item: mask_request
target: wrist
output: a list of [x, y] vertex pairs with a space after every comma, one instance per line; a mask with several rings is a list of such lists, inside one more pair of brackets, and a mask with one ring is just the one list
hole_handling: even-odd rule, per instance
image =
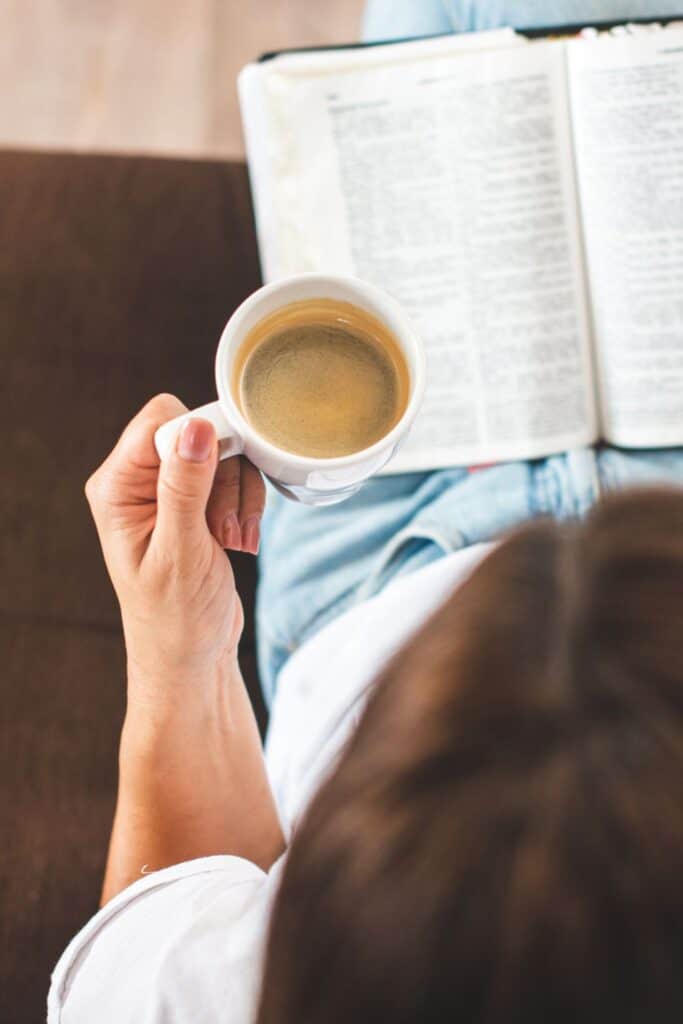
[[235, 594], [234, 602], [217, 617], [197, 616], [196, 610], [178, 608], [173, 612], [158, 610], [154, 617], [140, 616], [131, 602], [121, 603], [121, 614], [129, 671], [129, 686], [139, 683], [144, 688], [177, 685], [183, 688], [194, 680], [207, 677], [223, 666], [233, 670], [237, 661], [237, 649], [243, 626], [243, 615], [241, 603]]
[[181, 726], [195, 729], [229, 715], [231, 694], [241, 679], [236, 653], [210, 665], [165, 665], [160, 663], [152, 669], [129, 653], [127, 663], [127, 703], [125, 727], [129, 732], [136, 730], [147, 732]]
[[129, 693], [119, 752], [120, 791], [146, 803], [164, 800], [169, 785], [174, 792], [178, 807], [194, 814], [222, 799], [221, 791], [229, 781], [224, 777], [229, 765], [228, 753], [234, 741], [235, 668], [220, 667], [187, 685], [159, 687], [147, 678], [141, 680], [134, 674], [129, 680]]

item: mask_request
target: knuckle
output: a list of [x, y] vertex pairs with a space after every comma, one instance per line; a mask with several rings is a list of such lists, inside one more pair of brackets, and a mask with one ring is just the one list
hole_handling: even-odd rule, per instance
[[156, 395], [147, 403], [146, 410], [148, 412], [156, 418], [163, 419], [171, 419], [187, 411], [187, 407], [183, 404], [179, 398], [173, 394], [164, 392]]
[[216, 472], [215, 483], [217, 487], [230, 490], [239, 488], [241, 477], [241, 469], [239, 463], [232, 459], [229, 459], [220, 463]]
[[100, 503], [102, 488], [102, 478], [101, 471], [97, 470], [90, 475], [85, 484], [84, 491], [88, 503], [92, 507]]
[[224, 479], [218, 482], [218, 489], [222, 497], [234, 498], [236, 501], [239, 496], [240, 490], [240, 482], [239, 477], [234, 477], [232, 478]]
[[96, 518], [100, 517], [103, 513], [107, 512], [114, 503], [112, 500], [112, 489], [106, 481], [101, 481], [96, 488], [94, 499], [91, 502], [91, 508]]
[[111, 472], [100, 467], [97, 471], [90, 476], [86, 482], [84, 489], [87, 501], [94, 519], [98, 522], [102, 520], [102, 517], [108, 515], [117, 503], [117, 494]]
[[92, 505], [95, 495], [95, 490], [96, 486], [94, 480], [94, 475], [91, 475], [86, 481], [84, 487], [84, 493], [88, 503]]

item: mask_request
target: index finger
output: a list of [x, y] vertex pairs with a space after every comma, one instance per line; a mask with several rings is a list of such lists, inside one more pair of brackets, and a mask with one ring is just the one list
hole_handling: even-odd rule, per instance
[[161, 394], [149, 401], [126, 426], [114, 448], [86, 483], [85, 492], [93, 514], [105, 553], [112, 536], [111, 526], [114, 516], [119, 525], [130, 526], [132, 521], [139, 521], [139, 506], [149, 506], [153, 513], [156, 497], [160, 460], [154, 444], [154, 432], [163, 422], [187, 411], [182, 403], [173, 395]]

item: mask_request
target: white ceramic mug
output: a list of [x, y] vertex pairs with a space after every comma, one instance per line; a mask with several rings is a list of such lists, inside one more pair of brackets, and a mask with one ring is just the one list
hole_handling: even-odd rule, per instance
[[[414, 420], [423, 397], [426, 371], [423, 347], [409, 319], [395, 300], [377, 288], [356, 279], [316, 274], [305, 274], [267, 285], [250, 296], [231, 316], [220, 338], [215, 363], [216, 384], [219, 400], [170, 421], [156, 431], [155, 444], [162, 460], [174, 444], [181, 425], [187, 418], [200, 417], [213, 423], [219, 442], [219, 458], [242, 453], [269, 478], [276, 488], [290, 498], [311, 505], [330, 505], [348, 498], [389, 461]], [[387, 435], [370, 447], [347, 456], [331, 458], [311, 458], [287, 452], [264, 439], [243, 416], [231, 391], [232, 367], [242, 343], [251, 330], [265, 317], [294, 302], [323, 298], [351, 303], [377, 318], [389, 329], [405, 356], [410, 376], [409, 398], [403, 417]]]

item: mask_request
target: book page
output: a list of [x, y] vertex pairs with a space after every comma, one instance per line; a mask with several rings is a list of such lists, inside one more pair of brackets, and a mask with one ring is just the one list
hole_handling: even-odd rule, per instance
[[[292, 224], [287, 225], [290, 197], [286, 177], [291, 171], [291, 132], [296, 130], [297, 106], [288, 106], [286, 96], [291, 81], [300, 75], [315, 75], [317, 84], [324, 85], [324, 77], [334, 71], [355, 72], [362, 70], [375, 71], [383, 65], [390, 64], [396, 69], [405, 64], [427, 63], [442, 55], [450, 57], [461, 52], [526, 46], [528, 41], [509, 28], [481, 32], [339, 49], [286, 52], [261, 63], [246, 65], [238, 75], [238, 88], [250, 179], [255, 202], [255, 217], [263, 279], [268, 282], [284, 275], [288, 259], [287, 250], [298, 241], [292, 234]], [[267, 95], [280, 94], [281, 103], [268, 103]], [[278, 191], [280, 213], [278, 217]]]
[[666, 30], [623, 38], [573, 42], [568, 45], [570, 80], [577, 162], [601, 395], [603, 432], [607, 441], [630, 448], [683, 444], [683, 31]]
[[422, 61], [331, 71], [266, 67], [263, 86], [268, 110], [279, 243], [276, 259], [269, 264], [272, 277], [314, 270], [357, 275], [393, 293], [414, 320], [427, 349], [428, 383], [424, 407], [390, 472], [540, 455], [594, 441], [597, 435], [586, 302], [569, 129], [563, 43], [546, 43], [484, 52], [434, 56]]

